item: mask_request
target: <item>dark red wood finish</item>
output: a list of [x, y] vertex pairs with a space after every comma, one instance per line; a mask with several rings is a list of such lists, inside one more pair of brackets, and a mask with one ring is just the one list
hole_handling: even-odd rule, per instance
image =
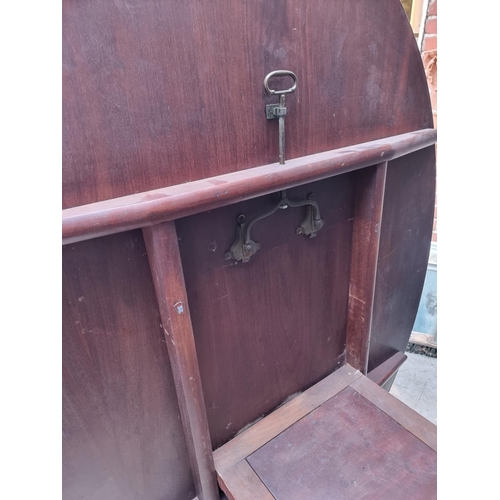
[[348, 387], [252, 454], [247, 460], [276, 500], [302, 500], [306, 498], [317, 500], [345, 499], [350, 500], [366, 499], [381, 500], [430, 500], [436, 498], [437, 481], [436, 474], [436, 454], [433, 450], [353, 389]]
[[219, 495], [216, 480], [210, 439], [191, 322], [175, 226], [173, 221], [152, 227], [143, 229], [143, 233], [148, 255], [162, 321], [163, 329], [171, 363], [177, 394], [197, 495], [200, 500], [219, 500]]
[[63, 243], [69, 243], [146, 226], [194, 214], [299, 185], [369, 166], [384, 158], [388, 160], [410, 153], [434, 143], [436, 139], [436, 130], [426, 129], [366, 143], [353, 145], [345, 148], [288, 161], [285, 165], [273, 164], [201, 180], [119, 198], [63, 210]]
[[110, 2], [94, 0], [63, 0], [63, 209], [263, 165], [278, 161], [278, 123], [265, 119], [264, 104], [277, 101], [263, 90], [264, 75], [276, 69], [291, 69], [298, 76], [298, 91], [287, 98], [286, 136], [286, 158], [291, 159], [433, 126], [426, 80], [418, 48], [399, 0], [317, 0], [311, 3], [298, 0], [259, 1], [178, 2], [159, 0], [133, 0]]
[[380, 233], [387, 167], [387, 161], [378, 165], [364, 169], [356, 173], [356, 185], [353, 235], [349, 292], [349, 305], [346, 347], [346, 362], [363, 373], [367, 374], [375, 284]]
[[[230, 438], [239, 428], [267, 412], [295, 392], [306, 388], [344, 363], [354, 201], [354, 172], [323, 180], [313, 186], [327, 225], [312, 241], [294, 234], [301, 210], [281, 211], [255, 226], [255, 237], [263, 246], [248, 264], [236, 266], [222, 259], [233, 240], [236, 216], [241, 210], [251, 217], [270, 205], [273, 195], [257, 198], [263, 193], [311, 181], [307, 156], [433, 127], [427, 84], [417, 46], [399, 0], [352, 0], [208, 2], [63, 0], [63, 208], [79, 207], [65, 214], [66, 243], [124, 230], [129, 232], [63, 247], [63, 492], [65, 499], [92, 498], [96, 500], [139, 499], [191, 500], [195, 492], [166, 345], [143, 239], [137, 228], [235, 202], [229, 206], [176, 221], [211, 436], [214, 447]], [[368, 368], [372, 368], [405, 347], [418, 306], [432, 229], [435, 165], [434, 147], [388, 162]], [[298, 91], [287, 99], [286, 157], [301, 166], [293, 179], [272, 170], [278, 151], [277, 122], [265, 120], [264, 105], [277, 99], [265, 95], [261, 81], [269, 71], [282, 68], [297, 73]], [[203, 180], [195, 197], [179, 185], [232, 172], [242, 172], [222, 203], [213, 197], [225, 192]], [[244, 170], [261, 165], [270, 179], [249, 182]], [[395, 157], [373, 158], [366, 151], [360, 156], [365, 166]], [[302, 198], [312, 186], [290, 188], [289, 197]], [[129, 195], [134, 198], [95, 207], [85, 205]], [[333, 175], [329, 158], [322, 165], [318, 179]], [[170, 186], [177, 186], [169, 200]]]
[[233, 242], [238, 214], [244, 213], [248, 220], [264, 212], [278, 202], [279, 196], [271, 195], [183, 219], [176, 222], [205, 399], [213, 447], [217, 448], [247, 424], [269, 412], [292, 394], [304, 390], [330, 373], [344, 363], [353, 209], [354, 181], [352, 173], [288, 190], [286, 195], [292, 200], [303, 200], [311, 191], [315, 194], [325, 225], [314, 239], [296, 235], [295, 231], [305, 215], [305, 207], [281, 210], [255, 224], [251, 235], [262, 247], [246, 264], [225, 261], [224, 255]]
[[407, 357], [404, 353], [398, 352], [390, 358], [375, 368], [367, 374], [367, 377], [378, 385], [383, 387], [393, 376], [405, 361], [406, 361]]
[[107, 500], [150, 500], [154, 498], [173, 500], [191, 500], [195, 493], [168, 355], [145, 249], [140, 230], [63, 247], [63, 265], [62, 414], [63, 432], [62, 451], [63, 499], [68, 500], [92, 499]]
[[435, 198], [435, 148], [432, 146], [388, 163], [377, 269], [368, 370], [370, 371], [397, 352], [405, 351], [416, 315], [426, 273], [431, 240]]
[[437, 426], [393, 396], [387, 391], [382, 389], [372, 381], [366, 377], [361, 377], [350, 383], [351, 387], [390, 417], [397, 421], [401, 425], [437, 453]]

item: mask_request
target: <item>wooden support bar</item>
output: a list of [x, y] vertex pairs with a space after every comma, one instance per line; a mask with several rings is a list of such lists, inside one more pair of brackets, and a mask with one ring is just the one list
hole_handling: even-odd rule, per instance
[[176, 231], [175, 222], [168, 222], [163, 224], [142, 229], [152, 274], [171, 365], [190, 459], [196, 491], [199, 500], [219, 500], [219, 497], [205, 407], [193, 334]]
[[387, 382], [406, 360], [407, 356], [401, 352], [397, 352], [397, 353], [367, 374], [367, 377], [378, 385], [382, 387]]
[[357, 174], [351, 261], [346, 348], [346, 362], [366, 375], [368, 366], [368, 358], [375, 286], [380, 233], [387, 166], [387, 161], [375, 166], [360, 170]]
[[224, 206], [296, 186], [377, 164], [381, 158], [386, 161], [400, 157], [435, 143], [437, 134], [434, 128], [421, 130], [289, 160], [283, 165], [276, 163], [271, 164], [155, 190], [131, 195], [63, 210], [62, 225], [63, 244], [66, 244], [153, 225]]

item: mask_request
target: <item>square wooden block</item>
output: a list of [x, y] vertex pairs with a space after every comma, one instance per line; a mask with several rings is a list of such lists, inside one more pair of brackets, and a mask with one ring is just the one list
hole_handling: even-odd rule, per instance
[[413, 499], [429, 500], [436, 497], [437, 482], [436, 469], [436, 426], [412, 410], [350, 366], [346, 365], [263, 419], [216, 451], [214, 455], [219, 484], [229, 498], [237, 500], [271, 500], [392, 499], [396, 500]]

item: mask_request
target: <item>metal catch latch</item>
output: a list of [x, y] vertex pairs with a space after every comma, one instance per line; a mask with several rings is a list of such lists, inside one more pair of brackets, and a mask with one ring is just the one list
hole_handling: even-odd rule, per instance
[[277, 205], [265, 213], [252, 219], [248, 224], [245, 221], [245, 217], [242, 213], [237, 217], [236, 237], [230, 249], [225, 255], [226, 260], [234, 259], [238, 262], [248, 262], [253, 255], [260, 249], [260, 244], [251, 239], [251, 228], [257, 222], [273, 214], [279, 209], [286, 209], [289, 207], [296, 207], [307, 206], [306, 216], [296, 230], [296, 235], [304, 235], [311, 238], [315, 237], [318, 231], [324, 226], [324, 222], [321, 218], [318, 204], [314, 199], [314, 195], [310, 194], [307, 200], [299, 201], [291, 201], [286, 196], [286, 190], [281, 191], [281, 198]]
[[[285, 123], [284, 119], [287, 113], [287, 109], [285, 105], [285, 94], [287, 94], [295, 92], [297, 85], [297, 77], [293, 72], [285, 70], [278, 70], [270, 73], [264, 78], [264, 87], [267, 92], [272, 95], [274, 94], [280, 96], [279, 104], [270, 104], [266, 105], [266, 117], [268, 120], [275, 119], [279, 119], [279, 164], [285, 164]], [[293, 85], [289, 89], [281, 90], [274, 90], [269, 87], [269, 80], [273, 77], [280, 77], [283, 76], [290, 76], [293, 80]]]
[[225, 255], [226, 260], [234, 259], [243, 262], [247, 262], [251, 256], [255, 254], [260, 247], [260, 244], [255, 242], [250, 239], [250, 235], [245, 222], [245, 217], [242, 213], [237, 219], [236, 233], [235, 240], [230, 249]]

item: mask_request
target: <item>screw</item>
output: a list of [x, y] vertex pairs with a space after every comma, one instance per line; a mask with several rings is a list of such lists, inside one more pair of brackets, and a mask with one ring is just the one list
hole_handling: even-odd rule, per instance
[[299, 235], [303, 234], [303, 232], [304, 232], [302, 227], [298, 227], [296, 230], [296, 234]]
[[230, 260], [232, 258], [232, 254], [229, 252], [228, 251], [225, 255], [225, 260]]

